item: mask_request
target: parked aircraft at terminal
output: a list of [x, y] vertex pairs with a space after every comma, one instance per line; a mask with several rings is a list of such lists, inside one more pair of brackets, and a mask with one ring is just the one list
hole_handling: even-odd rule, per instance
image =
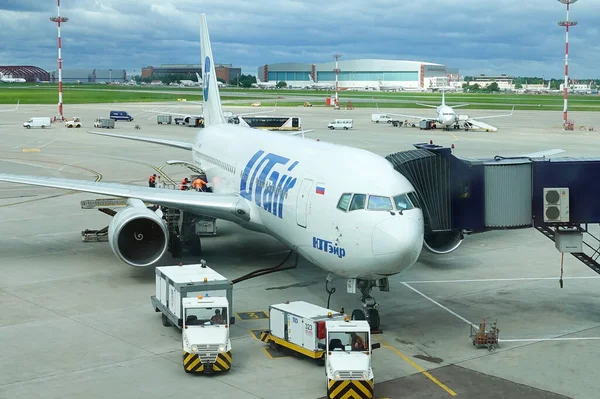
[[[397, 172], [385, 158], [365, 150], [312, 140], [281, 133], [257, 130], [227, 123], [223, 115], [206, 21], [203, 13], [201, 19], [201, 49], [203, 64], [203, 112], [206, 128], [198, 130], [194, 142], [187, 142], [95, 132], [96, 134], [165, 145], [190, 151], [194, 167], [204, 170], [214, 193], [171, 190], [111, 183], [31, 176], [0, 174], [0, 181], [57, 188], [127, 198], [127, 207], [117, 213], [111, 221], [108, 232], [109, 244], [116, 256], [129, 265], [143, 267], [156, 264], [166, 252], [169, 244], [169, 235], [166, 224], [159, 214], [147, 208], [145, 202], [230, 221], [250, 230], [266, 233], [278, 239], [317, 266], [334, 274], [352, 279], [361, 292], [366, 316], [378, 325], [379, 319], [374, 300], [369, 294], [374, 286], [388, 287], [387, 277], [407, 269], [417, 261], [424, 244], [424, 229], [423, 214], [417, 203], [415, 190], [409, 181]], [[461, 236], [454, 247], [460, 245]]]
[[309, 75], [310, 83], [310, 89], [321, 90], [333, 90], [335, 89], [335, 85], [330, 83], [315, 83], [311, 75]]
[[274, 81], [266, 82], [262, 82], [257, 75], [256, 80], [257, 82], [252, 84], [252, 87], [257, 87], [261, 89], [275, 89], [277, 84], [278, 83]]
[[[427, 104], [417, 104], [425, 107], [436, 108], [436, 117], [431, 117], [402, 114], [389, 114], [409, 118], [416, 118], [416, 119], [433, 121], [441, 126], [445, 129], [448, 130], [457, 126], [462, 122], [463, 124], [468, 123], [472, 125], [477, 125], [479, 120], [492, 118], [512, 116], [514, 110], [514, 106], [510, 114], [497, 115], [474, 117], [470, 117], [467, 115], [461, 115], [457, 114], [454, 108], [463, 107], [470, 104], [462, 104], [450, 106], [445, 103], [445, 92], [442, 90], [442, 103], [438, 106]], [[496, 129], [493, 127], [486, 124], [483, 128], [492, 129]]]
[[26, 80], [23, 78], [18, 78], [8, 77], [2, 73], [0, 71], [0, 82], [5, 83], [26, 83]]

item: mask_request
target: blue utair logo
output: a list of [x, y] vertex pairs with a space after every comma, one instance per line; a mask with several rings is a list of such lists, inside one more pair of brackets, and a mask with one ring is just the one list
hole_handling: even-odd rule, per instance
[[330, 241], [315, 237], [313, 237], [313, 247], [324, 252], [332, 254], [338, 256], [340, 259], [346, 256], [346, 250], [343, 248], [338, 246], [337, 242], [335, 244]]
[[207, 56], [205, 59], [204, 71], [203, 76], [203, 93], [204, 101], [208, 101], [209, 85], [209, 81], [211, 72], [210, 67], [211, 69], [211, 62], [209, 57]]
[[285, 173], [292, 171], [298, 164], [298, 161], [293, 161], [286, 170], [282, 171], [274, 170], [277, 165], [287, 166], [291, 159], [276, 154], [270, 153], [265, 154], [264, 150], [258, 150], [248, 162], [242, 173], [240, 184], [240, 193], [242, 197], [250, 201], [254, 201], [258, 206], [262, 206], [264, 210], [271, 213], [279, 218], [283, 218], [283, 209], [284, 201], [287, 196], [288, 191], [295, 186], [297, 179]]

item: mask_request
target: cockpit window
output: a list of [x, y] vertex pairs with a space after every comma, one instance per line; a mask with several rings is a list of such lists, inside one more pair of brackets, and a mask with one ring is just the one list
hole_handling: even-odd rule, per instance
[[351, 202], [349, 211], [364, 209], [366, 204], [366, 195], [364, 194], [354, 194], [354, 195]]
[[407, 194], [402, 194], [394, 197], [394, 203], [398, 211], [413, 209], [413, 205], [410, 200]]
[[369, 197], [367, 209], [371, 210], [382, 211], [389, 211], [393, 210], [391, 199], [389, 197], [379, 196], [370, 195]]
[[352, 195], [351, 193], [344, 193], [346, 194], [342, 194], [338, 203], [337, 208], [341, 210], [346, 211], [348, 210], [348, 206], [350, 202]]

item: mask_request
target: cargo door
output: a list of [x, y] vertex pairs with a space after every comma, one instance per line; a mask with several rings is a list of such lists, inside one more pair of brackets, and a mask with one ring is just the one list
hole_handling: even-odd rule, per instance
[[317, 349], [315, 347], [316, 337], [315, 339], [316, 333], [316, 323], [311, 320], [306, 320], [304, 324], [304, 340], [303, 344], [304, 348], [312, 351]]
[[298, 195], [296, 207], [297, 215], [297, 224], [302, 227], [307, 227], [307, 222], [308, 204], [311, 190], [313, 186], [313, 180], [309, 179], [304, 179], [300, 187]]
[[271, 308], [269, 317], [270, 321], [270, 325], [271, 333], [275, 336], [279, 338], [285, 339], [285, 331], [286, 323], [283, 312], [277, 309]]
[[289, 329], [288, 333], [289, 337], [289, 341], [298, 345], [303, 346], [304, 338], [304, 323], [303, 319], [297, 316], [290, 314], [288, 317], [289, 321], [288, 326], [289, 324]]

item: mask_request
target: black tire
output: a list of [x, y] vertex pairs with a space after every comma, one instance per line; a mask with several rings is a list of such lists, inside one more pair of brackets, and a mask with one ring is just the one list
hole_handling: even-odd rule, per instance
[[348, 130], [348, 127], [344, 127], [344, 130]]
[[28, 125], [26, 128], [29, 129], [32, 127]]
[[163, 313], [161, 316], [163, 326], [168, 327], [172, 326], [171, 325], [171, 323], [165, 314]]
[[194, 256], [200, 256], [202, 252], [201, 241], [201, 237], [195, 234], [191, 237], [191, 238], [189, 242], [190, 249], [190, 253]]
[[379, 122], [379, 120], [378, 120], [374, 123], [378, 124]]
[[370, 309], [368, 310], [369, 314], [369, 324], [372, 330], [376, 330], [379, 329], [380, 325], [380, 318], [379, 313], [377, 309]]
[[363, 310], [359, 309], [354, 309], [352, 312], [351, 316], [351, 320], [366, 320], [365, 314], [364, 314]]
[[323, 367], [325, 364], [325, 356], [322, 357], [317, 359], [315, 359], [317, 365]]

